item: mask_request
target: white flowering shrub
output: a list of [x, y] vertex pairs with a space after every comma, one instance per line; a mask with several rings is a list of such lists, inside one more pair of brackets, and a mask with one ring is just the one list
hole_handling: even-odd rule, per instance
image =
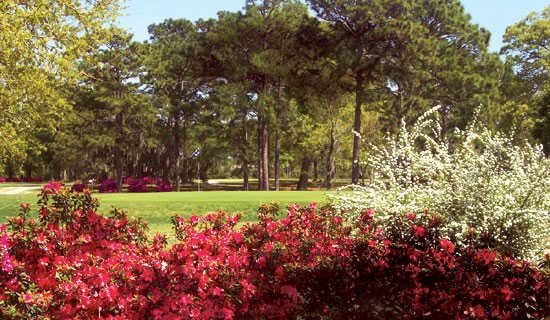
[[371, 182], [366, 186], [348, 186], [329, 196], [330, 202], [350, 219], [356, 219], [364, 209], [375, 209], [381, 222], [388, 221], [392, 215], [413, 212], [422, 215], [426, 208], [431, 212], [445, 217], [447, 235], [457, 241], [465, 241], [468, 234], [475, 234], [480, 243], [508, 254], [524, 258], [532, 258], [537, 256], [550, 247], [550, 160], [544, 154], [541, 146], [532, 146], [526, 142], [518, 144], [507, 137], [490, 131], [474, 122], [469, 128], [463, 131], [458, 130], [448, 139], [442, 139], [434, 108], [423, 116], [410, 128], [403, 124], [397, 138], [388, 138], [387, 143], [383, 148], [377, 148], [367, 163], [374, 173]]

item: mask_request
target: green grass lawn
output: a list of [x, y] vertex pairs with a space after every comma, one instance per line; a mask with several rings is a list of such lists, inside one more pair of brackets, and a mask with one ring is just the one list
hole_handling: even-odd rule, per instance
[[[195, 214], [200, 215], [210, 212], [221, 210], [231, 213], [242, 212], [243, 216], [241, 221], [246, 222], [256, 220], [256, 210], [261, 203], [279, 202], [282, 209], [290, 203], [306, 204], [312, 202], [324, 203], [325, 199], [325, 191], [305, 191], [301, 192], [293, 191], [267, 192], [251, 191], [247, 192], [233, 191], [210, 191], [208, 192], [152, 193], [138, 194], [134, 193], [106, 194], [96, 194], [100, 201], [100, 213], [108, 213], [114, 206], [124, 210], [132, 217], [140, 217], [148, 223], [151, 234], [158, 232], [171, 233], [170, 217], [176, 213], [185, 217]], [[0, 224], [5, 222], [7, 217], [15, 215], [21, 202], [31, 203], [31, 211], [36, 211], [36, 194], [24, 194], [22, 195], [0, 195]]]

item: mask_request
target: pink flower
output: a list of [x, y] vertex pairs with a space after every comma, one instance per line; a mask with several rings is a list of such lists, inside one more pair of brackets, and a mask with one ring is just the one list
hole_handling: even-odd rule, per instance
[[198, 224], [199, 220], [200, 220], [198, 216], [194, 215], [190, 217], [189, 220], [192, 225], [194, 225]]
[[4, 256], [2, 259], [2, 270], [7, 273], [10, 273], [12, 270], [13, 272], [13, 262], [11, 257], [9, 256]]
[[224, 290], [218, 287], [214, 287], [212, 290], [212, 294], [215, 296], [220, 296], [224, 291]]
[[366, 213], [369, 218], [373, 218], [375, 214], [375, 211], [371, 209], [366, 212]]
[[29, 304], [33, 303], [33, 298], [31, 294], [27, 293], [26, 293], [23, 295], [23, 299], [25, 303]]

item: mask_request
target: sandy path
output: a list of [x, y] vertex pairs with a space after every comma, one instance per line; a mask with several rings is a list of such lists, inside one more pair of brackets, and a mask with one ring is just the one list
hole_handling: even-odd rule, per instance
[[28, 187], [12, 187], [0, 188], [0, 195], [15, 195], [28, 192], [31, 191], [40, 190], [41, 186], [30, 186]]

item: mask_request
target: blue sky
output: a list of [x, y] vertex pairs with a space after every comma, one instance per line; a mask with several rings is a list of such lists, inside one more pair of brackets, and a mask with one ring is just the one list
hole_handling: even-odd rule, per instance
[[[167, 18], [184, 18], [194, 21], [200, 18], [206, 18], [215, 17], [217, 12], [221, 10], [237, 11], [244, 6], [245, 0], [127, 0], [125, 13], [119, 19], [119, 25], [129, 30], [135, 34], [135, 39], [140, 41], [148, 38], [147, 29], [148, 24], [160, 22]], [[491, 31], [492, 35], [491, 44], [491, 50], [496, 51], [500, 50], [502, 37], [507, 26], [520, 20], [533, 11], [540, 11], [548, 4], [548, 0], [462, 0], [467, 12], [471, 14], [473, 22]]]

